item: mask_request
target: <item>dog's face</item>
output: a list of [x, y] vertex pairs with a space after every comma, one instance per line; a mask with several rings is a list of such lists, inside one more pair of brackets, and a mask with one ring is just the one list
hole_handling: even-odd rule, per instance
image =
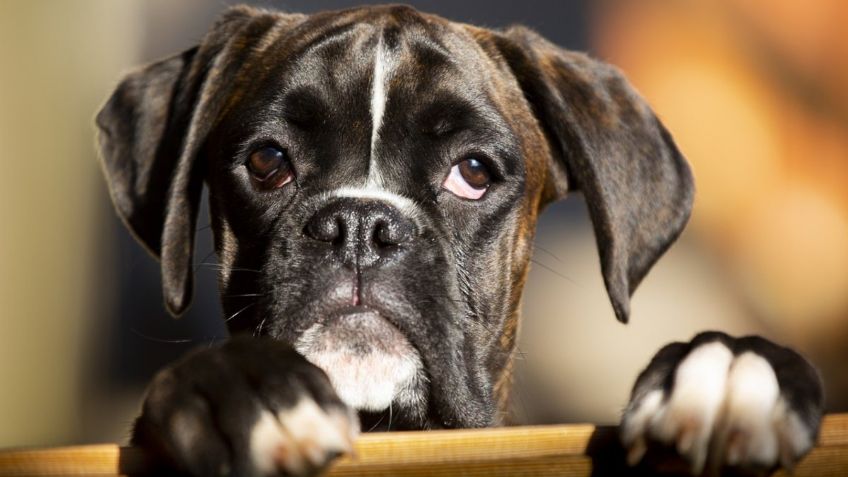
[[[233, 329], [266, 334], [295, 344], [304, 355], [327, 371], [344, 400], [358, 409], [381, 411], [394, 404], [394, 422], [424, 419], [431, 384], [437, 396], [453, 392], [472, 404], [471, 423], [488, 424], [494, 369], [502, 369], [512, 347], [496, 345], [518, 306], [513, 293], [525, 271], [531, 237], [524, 229], [532, 224], [539, 196], [543, 154], [529, 155], [537, 164], [525, 164], [526, 151], [545, 141], [537, 129], [525, 144], [514, 128], [533, 123], [529, 109], [511, 107], [522, 94], [502, 77], [486, 75], [494, 65], [466, 30], [404, 9], [361, 9], [311, 18], [272, 39], [260, 54], [247, 47], [230, 93], [240, 96], [210, 132], [206, 153], [212, 216], [222, 265], [222, 288], [227, 315], [244, 311], [230, 321]], [[438, 369], [449, 381], [430, 375], [428, 369]], [[529, 172], [532, 194], [526, 193]], [[261, 41], [257, 34], [246, 41]]]
[[341, 398], [361, 412], [392, 412], [395, 427], [485, 426], [499, 421], [509, 382], [509, 366], [516, 338], [519, 302], [530, 256], [535, 221], [541, 206], [577, 188], [586, 196], [601, 252], [604, 277], [618, 318], [627, 320], [629, 294], [684, 226], [691, 203], [691, 177], [668, 134], [616, 70], [581, 55], [565, 52], [522, 28], [499, 33], [451, 22], [404, 7], [372, 7], [307, 16], [278, 14], [238, 7], [225, 14], [198, 47], [129, 75], [98, 116], [102, 156], [116, 208], [142, 242], [162, 261], [166, 304], [177, 315], [190, 301], [194, 226], [203, 182], [208, 186], [224, 308], [231, 331], [267, 335], [287, 342], [328, 373]]

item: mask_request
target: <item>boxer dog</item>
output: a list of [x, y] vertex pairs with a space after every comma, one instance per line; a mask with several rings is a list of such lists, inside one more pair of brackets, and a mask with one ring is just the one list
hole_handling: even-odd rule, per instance
[[[96, 117], [102, 162], [116, 210], [139, 241], [160, 260], [166, 308], [176, 316], [186, 309], [191, 298], [194, 231], [202, 188], [207, 185], [223, 306], [233, 338], [225, 344], [193, 353], [159, 373], [150, 385], [132, 439], [178, 471], [196, 475], [312, 474], [350, 447], [359, 430], [486, 427], [504, 423], [523, 290], [538, 215], [545, 205], [575, 190], [585, 195], [598, 244], [604, 280], [617, 319], [628, 321], [630, 294], [685, 226], [694, 199], [691, 172], [668, 131], [617, 69], [582, 54], [566, 51], [521, 26], [499, 32], [453, 22], [403, 6], [368, 7], [309, 15], [287, 14], [238, 6], [226, 11], [197, 46], [128, 74]], [[711, 466], [767, 469], [792, 465], [814, 444], [822, 412], [822, 388], [815, 370], [797, 353], [757, 337], [734, 338], [714, 332], [663, 348], [638, 378], [621, 424], [621, 439], [634, 465], [655, 442], [674, 448], [696, 474]]]

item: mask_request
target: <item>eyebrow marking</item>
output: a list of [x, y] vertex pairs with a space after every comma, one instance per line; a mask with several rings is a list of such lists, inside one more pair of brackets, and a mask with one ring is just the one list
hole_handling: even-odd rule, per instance
[[379, 140], [379, 134], [387, 100], [387, 92], [386, 88], [395, 60], [384, 46], [382, 30], [375, 51], [375, 55], [370, 106], [372, 119], [372, 130], [370, 146], [369, 173], [366, 182], [366, 187], [379, 187], [383, 186], [383, 180], [376, 161], [376, 147]]

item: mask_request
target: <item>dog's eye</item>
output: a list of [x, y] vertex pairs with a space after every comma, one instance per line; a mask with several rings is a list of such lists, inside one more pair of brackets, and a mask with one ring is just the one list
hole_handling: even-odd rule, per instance
[[294, 176], [291, 164], [284, 151], [276, 147], [270, 146], [265, 146], [251, 153], [247, 162], [247, 167], [256, 183], [262, 187], [268, 189], [281, 187], [291, 181]]
[[487, 166], [482, 162], [473, 158], [468, 158], [452, 167], [449, 174], [444, 183], [443, 187], [458, 196], [464, 198], [475, 200], [481, 198], [489, 187], [491, 180], [491, 175]]

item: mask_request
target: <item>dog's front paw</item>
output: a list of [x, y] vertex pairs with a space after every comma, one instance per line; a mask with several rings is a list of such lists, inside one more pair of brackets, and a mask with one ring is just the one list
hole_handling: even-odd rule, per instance
[[822, 414], [822, 390], [819, 378], [813, 367], [797, 353], [758, 337], [732, 338], [722, 333], [709, 332], [698, 335], [689, 343], [674, 343], [662, 349], [638, 378], [621, 424], [621, 439], [628, 452], [628, 463], [635, 466], [652, 448], [672, 449], [685, 460], [693, 474], [700, 474], [706, 469], [711, 475], [728, 468], [750, 473], [766, 473], [780, 465], [790, 469], [814, 445]]
[[358, 418], [335, 394], [326, 375], [285, 344], [273, 340], [241, 337], [232, 339], [221, 346], [195, 352], [157, 375], [150, 387], [133, 434], [133, 444], [143, 447], [167, 466], [192, 475], [262, 476], [267, 475], [307, 475], [316, 473], [338, 455], [352, 450], [352, 443], [359, 431]]

